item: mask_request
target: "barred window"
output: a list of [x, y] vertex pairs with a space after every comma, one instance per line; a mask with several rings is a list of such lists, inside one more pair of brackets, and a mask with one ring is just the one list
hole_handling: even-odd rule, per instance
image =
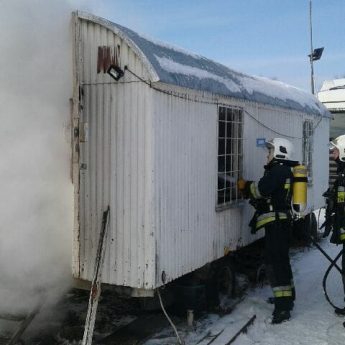
[[313, 176], [312, 173], [312, 164], [313, 142], [313, 137], [314, 133], [313, 122], [308, 120], [307, 120], [303, 122], [303, 164], [307, 167], [308, 175], [308, 181], [311, 185]]
[[228, 107], [220, 106], [218, 109], [218, 173], [217, 196], [217, 210], [225, 208], [236, 203], [241, 198], [237, 189], [237, 179], [242, 176], [243, 166], [243, 110], [235, 107]]

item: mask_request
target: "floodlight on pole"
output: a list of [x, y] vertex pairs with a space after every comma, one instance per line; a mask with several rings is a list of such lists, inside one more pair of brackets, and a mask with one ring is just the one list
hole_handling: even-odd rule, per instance
[[107, 72], [111, 77], [117, 81], [124, 75], [124, 71], [119, 67], [115, 65], [110, 65], [110, 66], [107, 71]]
[[322, 48], [317, 48], [313, 50], [313, 53], [308, 55], [310, 59], [313, 59], [311, 60], [316, 61], [320, 59], [322, 55], [324, 48], [325, 47], [320, 47]]

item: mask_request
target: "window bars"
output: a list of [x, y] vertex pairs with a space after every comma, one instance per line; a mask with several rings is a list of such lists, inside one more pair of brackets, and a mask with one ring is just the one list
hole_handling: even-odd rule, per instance
[[241, 197], [238, 192], [237, 187], [237, 179], [242, 176], [243, 166], [243, 111], [241, 108], [220, 106], [218, 109], [218, 173], [217, 196], [217, 209], [222, 209], [226, 206], [234, 205]]
[[308, 184], [312, 184], [313, 180], [312, 167], [312, 163], [313, 143], [313, 139], [314, 131], [313, 122], [309, 120], [305, 120], [303, 123], [303, 164], [307, 167], [308, 175]]

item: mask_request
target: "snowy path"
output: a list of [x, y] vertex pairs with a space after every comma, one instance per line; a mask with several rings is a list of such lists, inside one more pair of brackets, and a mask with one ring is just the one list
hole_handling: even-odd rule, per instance
[[[237, 343], [245, 345], [254, 344], [277, 345], [292, 344], [297, 345], [308, 344], [321, 345], [325, 344], [336, 345], [345, 343], [345, 328], [342, 326], [343, 318], [336, 315], [331, 307], [327, 302], [324, 296], [322, 288], [322, 279], [325, 271], [329, 264], [316, 248], [294, 255], [292, 260], [297, 296], [291, 320], [280, 325], [271, 325], [269, 320], [273, 308], [264, 302], [266, 298], [271, 294], [269, 287], [254, 290], [250, 295], [237, 309], [238, 313], [249, 316], [254, 313], [258, 316], [254, 325], [248, 333], [238, 338]], [[339, 252], [340, 248], [323, 241], [322, 246], [333, 258]], [[223, 343], [214, 341], [214, 345]], [[253, 300], [258, 302], [253, 305]]]
[[[211, 345], [225, 345], [241, 327], [256, 313], [257, 318], [246, 334], [241, 334], [234, 343], [242, 345], [311, 345], [341, 345], [345, 344], [345, 329], [342, 324], [345, 320], [341, 317], [337, 316], [326, 300], [322, 288], [322, 278], [329, 263], [315, 247], [292, 255], [292, 264], [297, 294], [297, 297], [291, 320], [280, 325], [271, 325], [270, 320], [273, 306], [265, 302], [271, 294], [271, 290], [268, 286], [251, 290], [243, 302], [239, 304], [233, 313], [222, 318], [215, 315], [211, 315], [199, 322], [196, 332], [180, 332], [187, 345], [195, 345], [209, 330], [214, 334], [224, 329], [222, 333]], [[165, 330], [158, 339], [147, 341], [144, 345], [176, 345], [176, 339], [172, 338], [170, 331]], [[341, 248], [328, 243], [328, 240], [323, 240], [321, 246], [334, 258]], [[208, 344], [204, 340], [200, 345]], [[342, 292], [338, 286], [337, 291]]]

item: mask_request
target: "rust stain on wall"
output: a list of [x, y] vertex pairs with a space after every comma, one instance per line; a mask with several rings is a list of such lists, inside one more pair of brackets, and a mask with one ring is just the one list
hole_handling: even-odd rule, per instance
[[114, 47], [104, 46], [100, 46], [98, 47], [97, 68], [97, 74], [102, 73], [106, 73], [111, 65], [120, 66], [120, 45], [118, 45]]

